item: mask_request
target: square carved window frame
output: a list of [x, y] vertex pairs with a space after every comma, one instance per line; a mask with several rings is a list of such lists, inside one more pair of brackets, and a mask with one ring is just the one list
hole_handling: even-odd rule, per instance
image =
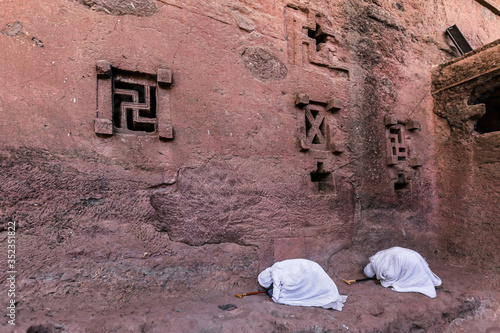
[[[330, 124], [328, 121], [328, 114], [332, 114], [341, 110], [341, 100], [334, 98], [327, 100], [311, 100], [308, 94], [300, 93], [295, 95], [295, 106], [304, 111], [297, 114], [297, 120], [298, 124], [297, 133], [300, 152], [305, 152], [311, 150], [324, 151], [328, 151], [334, 154], [341, 154], [344, 150], [342, 144], [333, 140]], [[305, 110], [309, 104], [319, 105], [325, 109], [325, 138], [326, 142], [323, 144], [314, 144], [307, 142], [305, 119], [306, 119]]]
[[[113, 66], [111, 63], [105, 60], [100, 60], [96, 62], [97, 84], [97, 104], [96, 117], [94, 121], [94, 130], [97, 135], [108, 137], [118, 133], [114, 130], [113, 121], [113, 69], [126, 72], [127, 70]], [[175, 137], [171, 119], [171, 110], [170, 91], [172, 84], [172, 71], [169, 69], [159, 68], [155, 74], [147, 73], [143, 73], [146, 75], [152, 75], [156, 76], [156, 134], [162, 140], [171, 140]]]
[[[412, 156], [410, 148], [406, 138], [406, 135], [412, 132], [421, 128], [421, 124], [417, 121], [412, 119], [408, 119], [407, 121], [399, 121], [395, 115], [386, 115], [384, 118], [384, 124], [386, 128], [387, 161], [387, 166], [395, 166], [399, 165], [403, 162], [407, 162], [405, 163], [412, 168], [417, 168], [422, 166], [422, 160], [417, 156]], [[401, 130], [401, 135], [403, 139], [402, 144], [406, 150], [405, 157], [404, 161], [398, 160], [397, 155], [392, 154], [392, 146], [390, 142], [390, 129], [396, 129]]]
[[308, 31], [316, 31], [317, 27], [320, 26], [321, 33], [336, 41], [336, 34], [331, 26], [331, 22], [327, 25], [319, 21], [319, 17], [327, 18], [328, 16], [316, 9], [306, 6], [297, 6], [289, 2], [285, 7], [284, 13], [285, 17], [285, 29], [287, 37], [287, 44], [288, 62], [293, 65], [304, 66], [310, 65], [322, 67], [341, 72], [349, 77], [349, 68], [341, 64], [339, 60], [331, 62], [331, 59], [326, 59], [320, 56], [317, 51], [317, 43], [315, 39], [308, 36]]

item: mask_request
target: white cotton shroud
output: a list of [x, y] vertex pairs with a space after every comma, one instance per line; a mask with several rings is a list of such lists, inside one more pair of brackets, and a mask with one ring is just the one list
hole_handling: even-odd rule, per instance
[[318, 263], [305, 259], [289, 259], [277, 263], [261, 272], [258, 277], [259, 284], [268, 289], [273, 283], [273, 301], [277, 303], [295, 306], [313, 306], [317, 307], [330, 308], [341, 311], [348, 296], [339, 295], [338, 289], [333, 281], [322, 268]]
[[392, 287], [393, 290], [400, 292], [418, 292], [433, 298], [437, 297], [435, 287], [441, 285], [441, 279], [432, 272], [424, 258], [418, 253], [409, 249], [398, 247], [392, 247], [392, 248], [378, 252], [373, 256], [369, 258], [370, 262], [364, 269], [365, 276], [372, 277], [374, 276], [381, 281], [381, 285], [385, 287]]

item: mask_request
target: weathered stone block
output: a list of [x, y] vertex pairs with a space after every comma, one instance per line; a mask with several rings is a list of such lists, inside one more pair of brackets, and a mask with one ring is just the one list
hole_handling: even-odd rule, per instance
[[157, 81], [159, 85], [168, 85], [172, 84], [172, 71], [169, 69], [159, 69], [157, 73]]
[[111, 120], [100, 118], [96, 118], [94, 121], [94, 129], [96, 134], [105, 135], [113, 135], [113, 125], [111, 121]]
[[389, 156], [387, 156], [387, 165], [394, 165], [398, 163], [398, 157], [393, 155]]
[[326, 108], [327, 111], [331, 112], [338, 111], [340, 110], [342, 105], [340, 100], [336, 98], [333, 99], [328, 101]]
[[384, 124], [387, 126], [392, 125], [396, 125], [398, 122], [398, 120], [396, 116], [394, 115], [386, 115], [384, 118]]
[[302, 107], [309, 104], [310, 102], [309, 95], [307, 94], [298, 94], [297, 93], [295, 102], [296, 106]]
[[136, 0], [132, 1], [114, 0], [76, 0], [79, 2], [87, 6], [94, 11], [99, 11], [111, 15], [125, 15], [148, 16], [152, 15], [158, 11], [158, 7], [155, 0]]
[[105, 60], [99, 60], [98, 62], [97, 60], [96, 67], [97, 75], [100, 76], [107, 76], [107, 77], [111, 76], [111, 63]]
[[288, 70], [284, 63], [280, 60], [279, 56], [265, 49], [257, 47], [250, 47], [245, 49], [242, 55], [243, 64], [248, 71], [256, 78], [263, 81], [278, 81], [283, 79], [288, 75]]
[[171, 125], [164, 125], [160, 124], [158, 127], [158, 134], [160, 138], [161, 139], [170, 140], [174, 138], [174, 131]]
[[411, 167], [417, 167], [422, 165], [423, 164], [420, 158], [416, 157], [412, 157], [408, 159], [408, 165]]
[[419, 121], [411, 120], [411, 119], [407, 121], [405, 125], [406, 129], [411, 130], [419, 129], [421, 126], [420, 122]]
[[329, 148], [332, 153], [336, 154], [340, 154], [344, 152], [344, 145], [340, 142], [333, 141], [329, 143]]
[[310, 145], [307, 143], [306, 143], [304, 139], [300, 139], [299, 143], [300, 151], [306, 151], [310, 150]]

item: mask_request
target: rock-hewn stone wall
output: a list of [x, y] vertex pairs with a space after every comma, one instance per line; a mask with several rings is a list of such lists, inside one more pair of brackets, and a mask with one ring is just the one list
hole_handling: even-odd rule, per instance
[[[500, 77], [500, 41], [496, 41], [467, 54], [463, 57], [438, 67], [434, 73], [433, 94], [436, 100], [434, 112], [439, 116], [436, 129], [436, 160], [439, 171], [436, 178], [438, 189], [439, 211], [439, 233], [441, 246], [449, 253], [459, 258], [466, 263], [481, 263], [489, 268], [497, 271], [500, 266], [499, 260], [495, 254], [499, 252], [500, 227], [498, 223], [500, 214], [498, 185], [500, 157], [499, 151], [500, 143], [500, 118], [497, 111], [498, 104], [497, 99]], [[488, 112], [490, 127], [484, 133], [478, 125]]]
[[140, 290], [179, 292], [183, 286], [202, 290], [255, 283], [256, 273], [276, 260], [301, 256], [320, 262], [330, 273], [359, 268], [373, 251], [393, 245], [413, 247], [427, 255], [440, 254], [437, 227], [435, 148], [434, 135], [443, 136], [437, 114], [432, 113], [431, 68], [459, 56], [444, 31], [456, 23], [475, 49], [496, 39], [500, 18], [479, 3], [457, 1], [276, 1], [133, 1], [129, 2], [56, 0], [50, 2], [2, 1], [0, 15], [1, 33], [0, 113], [1, 174], [0, 219], [17, 223], [19, 277], [18, 285], [27, 301], [42, 295], [96, 295], [103, 302], [121, 302]]

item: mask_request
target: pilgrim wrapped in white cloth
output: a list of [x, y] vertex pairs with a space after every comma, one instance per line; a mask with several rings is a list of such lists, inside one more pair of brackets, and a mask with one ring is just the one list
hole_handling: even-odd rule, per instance
[[434, 287], [441, 286], [441, 279], [432, 272], [424, 258], [418, 253], [409, 249], [398, 247], [391, 248], [378, 252], [369, 259], [370, 263], [364, 268], [364, 274], [368, 277], [376, 277], [384, 287], [391, 287], [393, 291], [402, 292], [418, 292], [432, 298], [436, 298], [436, 291]]
[[331, 308], [335, 310], [341, 311], [348, 296], [339, 295], [337, 287], [333, 281], [327, 274], [320, 265], [315, 262], [305, 259], [290, 259], [276, 263], [259, 274], [258, 279], [260, 285], [265, 288], [272, 288], [272, 300], [277, 303], [295, 306], [310, 306], [326, 308]]

